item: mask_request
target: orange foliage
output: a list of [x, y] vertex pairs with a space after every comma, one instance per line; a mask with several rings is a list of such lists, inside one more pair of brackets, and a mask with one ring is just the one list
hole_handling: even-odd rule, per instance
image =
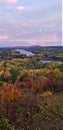
[[0, 89], [0, 98], [2, 102], [8, 101], [6, 102], [15, 101], [16, 101], [23, 97], [23, 92], [19, 91], [21, 90], [19, 89], [15, 86], [16, 85], [10, 84], [5, 83]]

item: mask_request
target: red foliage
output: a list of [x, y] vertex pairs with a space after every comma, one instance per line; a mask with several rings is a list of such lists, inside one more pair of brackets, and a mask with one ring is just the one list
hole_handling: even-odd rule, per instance
[[31, 89], [33, 84], [33, 83], [32, 79], [28, 78], [26, 78], [21, 82], [16, 82], [15, 85], [19, 88], [27, 88]]

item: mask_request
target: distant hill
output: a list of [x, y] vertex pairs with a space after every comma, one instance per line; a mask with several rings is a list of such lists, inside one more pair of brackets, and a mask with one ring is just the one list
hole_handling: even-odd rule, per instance
[[63, 46], [41, 46], [38, 45], [34, 46], [24, 46], [10, 47], [2, 47], [1, 46], [0, 51], [3, 50], [7, 49], [6, 50], [19, 49], [24, 49], [28, 51], [32, 51], [30, 52], [37, 54], [44, 52], [42, 51], [50, 51], [48, 52], [52, 51], [56, 52], [60, 51], [63, 52]]
[[63, 52], [63, 46], [44, 46], [46, 47], [42, 46], [44, 47], [40, 46], [31, 46], [27, 47], [22, 47], [22, 48], [32, 52], [33, 53], [38, 54], [44, 52], [42, 51], [47, 51], [51, 52], [52, 51], [56, 52], [60, 51]]

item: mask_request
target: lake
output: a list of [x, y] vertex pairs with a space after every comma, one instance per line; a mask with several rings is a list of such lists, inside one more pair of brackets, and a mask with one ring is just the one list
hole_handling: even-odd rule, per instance
[[31, 52], [23, 49], [16, 49], [14, 50], [21, 53], [19, 54], [25, 54], [26, 56], [35, 55]]
[[43, 63], [48, 63], [52, 62], [60, 64], [63, 63], [59, 61], [47, 60], [39, 60]]

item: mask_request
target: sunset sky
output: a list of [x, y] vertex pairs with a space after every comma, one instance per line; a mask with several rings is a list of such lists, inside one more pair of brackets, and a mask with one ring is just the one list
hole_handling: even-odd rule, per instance
[[62, 0], [0, 0], [0, 47], [10, 46], [18, 46], [27, 45], [25, 46], [32, 45], [39, 45], [43, 46], [52, 45], [62, 45], [62, 37], [61, 39], [62, 33], [62, 28], [61, 24], [62, 20]]

